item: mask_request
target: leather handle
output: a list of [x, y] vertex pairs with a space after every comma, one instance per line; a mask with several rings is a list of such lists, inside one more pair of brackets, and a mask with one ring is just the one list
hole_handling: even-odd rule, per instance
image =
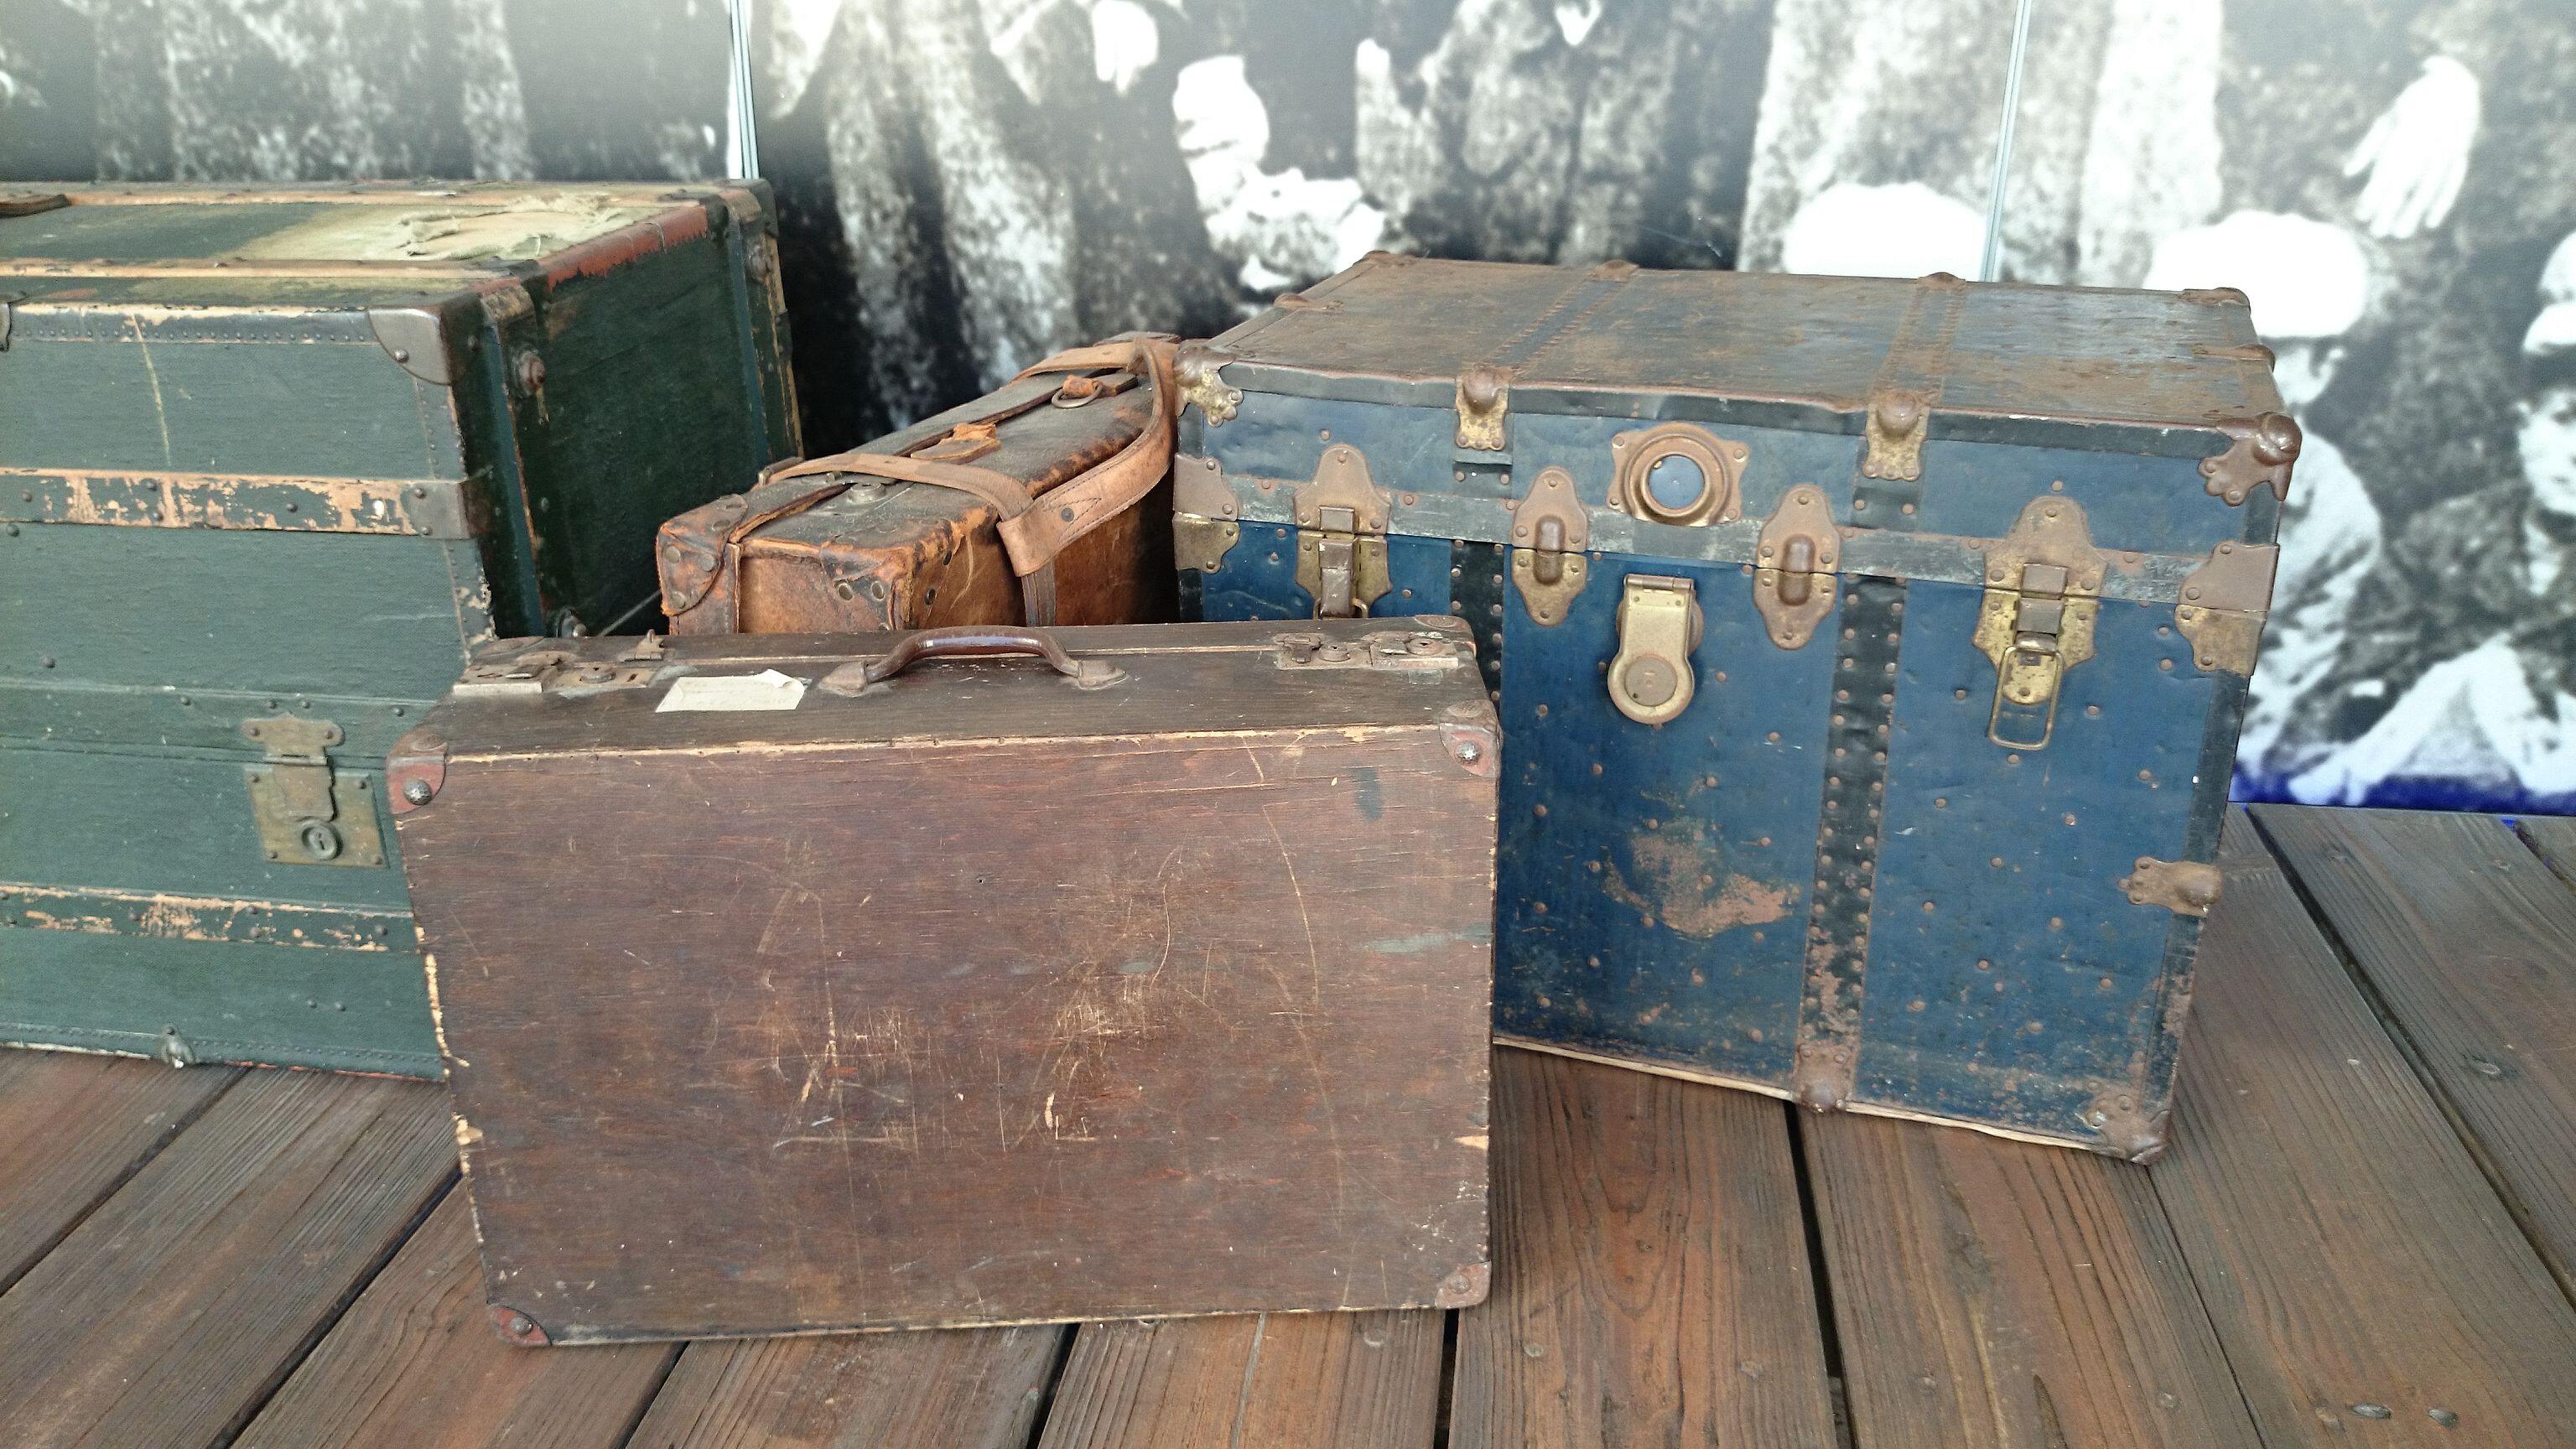
[[893, 678], [924, 659], [1005, 655], [1034, 655], [1082, 688], [1098, 688], [1116, 682], [1124, 674], [1106, 663], [1075, 660], [1048, 632], [1038, 629], [964, 625], [921, 630], [906, 635], [884, 655], [867, 663], [861, 674], [862, 684], [874, 684]]

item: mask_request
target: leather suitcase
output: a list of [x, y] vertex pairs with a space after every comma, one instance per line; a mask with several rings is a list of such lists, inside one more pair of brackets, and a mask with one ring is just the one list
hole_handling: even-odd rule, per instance
[[1158, 334], [1130, 334], [1052, 357], [995, 392], [846, 453], [775, 465], [746, 493], [720, 498], [664, 523], [658, 554], [665, 612], [675, 634], [870, 631], [966, 624], [1098, 624], [1169, 621], [1174, 611], [1168, 528], [1168, 467], [1176, 407], [1170, 379], [1171, 340]]
[[1209, 619], [1452, 610], [1474, 625], [1507, 734], [1498, 912], [1497, 1030], [1513, 1042], [1858, 1110], [1946, 1121], [2145, 1159], [2160, 1148], [2200, 925], [2220, 887], [2213, 855], [2273, 571], [2275, 526], [2299, 442], [2237, 292], [2153, 293], [1894, 280], [1441, 262], [1377, 255], [1179, 359], [1189, 410], [1176, 463], [1176, 545], [1196, 607]]
[[524, 1343], [1469, 1303], [1487, 1287], [1486, 1156], [1495, 723], [1456, 621], [1432, 619], [840, 635], [511, 642], [488, 655], [395, 751], [388, 788], [425, 938], [461, 1146], [497, 1324]]

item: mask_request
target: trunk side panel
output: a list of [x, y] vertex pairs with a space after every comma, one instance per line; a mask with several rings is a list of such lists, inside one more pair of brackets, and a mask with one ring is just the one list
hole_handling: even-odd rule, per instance
[[[1795, 1044], [1820, 798], [1817, 786], [1834, 662], [1831, 618], [1803, 650], [1783, 651], [1769, 641], [1741, 570], [1615, 555], [1598, 558], [1591, 581], [1558, 627], [1536, 626], [1517, 597], [1506, 605], [1502, 838], [1498, 857], [1497, 1032], [1784, 1087]], [[1616, 712], [1602, 683], [1618, 642], [1615, 614], [1629, 572], [1685, 576], [1696, 582], [1705, 622], [1690, 708], [1667, 725], [1643, 726]]]

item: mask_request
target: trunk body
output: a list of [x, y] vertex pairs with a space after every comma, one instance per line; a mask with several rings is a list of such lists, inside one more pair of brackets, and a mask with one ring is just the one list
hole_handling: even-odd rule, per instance
[[[1078, 684], [1034, 658], [929, 661], [872, 685], [853, 678], [894, 636], [684, 637], [638, 658], [608, 640], [504, 647], [394, 753], [401, 843], [429, 948], [457, 1121], [495, 1309], [553, 1342], [1461, 1303], [1484, 1288], [1494, 733], [1461, 627], [1442, 620], [1347, 622], [1290, 635], [1269, 624], [1051, 630], [1092, 678]], [[669, 709], [699, 688], [792, 707]], [[774, 672], [794, 685], [718, 683]]]
[[382, 756], [493, 636], [651, 621], [653, 526], [673, 511], [740, 484], [796, 444], [765, 187], [102, 187], [0, 198], [0, 808], [0, 1042], [434, 1076], [438, 1069], [411, 914], [381, 799]]
[[1498, 1034], [1528, 1045], [1793, 1096], [1814, 1106], [1926, 1117], [2143, 1158], [2158, 1149], [2235, 739], [2269, 592], [2278, 505], [2297, 446], [2239, 294], [2082, 291], [1979, 284], [1441, 263], [1377, 255], [1187, 357], [1175, 535], [1187, 615], [1284, 619], [1336, 608], [1453, 612], [1474, 626], [1506, 731], [1498, 921]]

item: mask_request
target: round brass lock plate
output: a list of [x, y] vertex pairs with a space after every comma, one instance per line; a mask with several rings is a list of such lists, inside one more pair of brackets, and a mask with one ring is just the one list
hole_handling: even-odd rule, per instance
[[1740, 477], [1749, 452], [1746, 445], [1723, 438], [1696, 424], [1667, 423], [1613, 437], [1615, 475], [1611, 498], [1613, 506], [1647, 521], [1685, 526], [1732, 520], [1740, 514]]
[[1670, 702], [1679, 687], [1678, 673], [1668, 661], [1653, 656], [1633, 660], [1622, 673], [1622, 686], [1631, 702], [1643, 709], [1655, 710]]

